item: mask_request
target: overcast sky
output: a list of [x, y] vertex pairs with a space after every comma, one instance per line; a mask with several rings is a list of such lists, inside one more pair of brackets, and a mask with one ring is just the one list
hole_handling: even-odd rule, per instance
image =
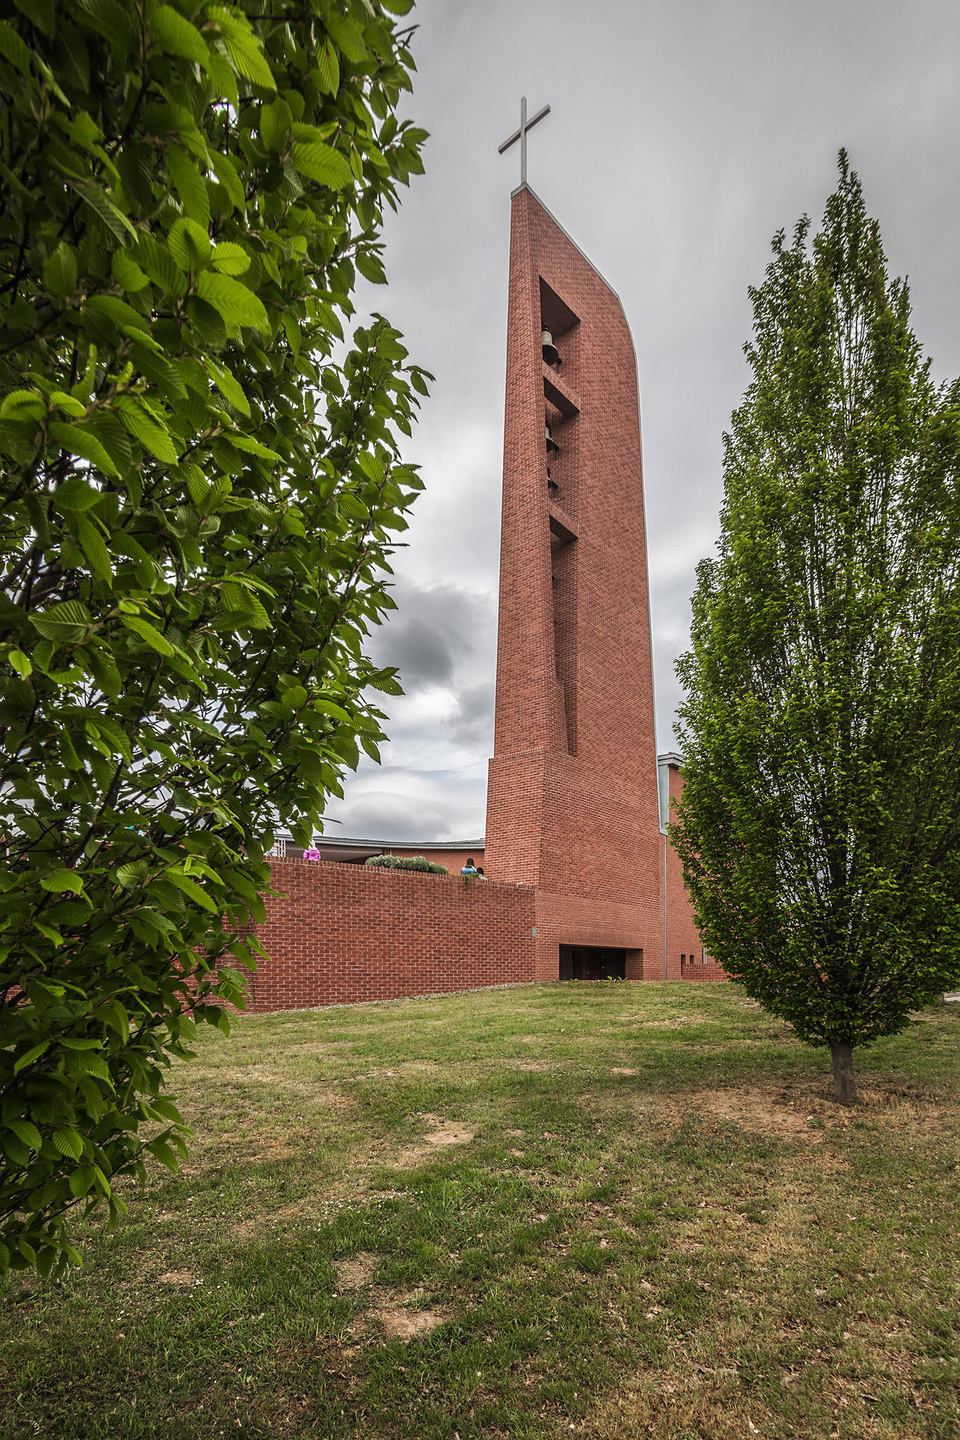
[[844, 145], [861, 179], [868, 209], [880, 222], [891, 273], [910, 278], [915, 329], [939, 379], [960, 373], [960, 2], [951, 0], [589, 0], [421, 0], [414, 13], [415, 92], [402, 111], [432, 133], [424, 152], [426, 175], [415, 180], [386, 231], [388, 286], [361, 298], [400, 327], [413, 358], [437, 376], [406, 457], [421, 464], [426, 490], [396, 563], [398, 614], [372, 644], [379, 661], [399, 665], [407, 695], [392, 703], [382, 767], [366, 763], [328, 810], [327, 834], [402, 840], [475, 838], [483, 835], [487, 760], [492, 748], [510, 196], [519, 179], [519, 146], [499, 157], [497, 147], [518, 125], [521, 93], [531, 114], [549, 102], [553, 112], [529, 135], [528, 178], [531, 187], [618, 293], [632, 329], [639, 368], [659, 749], [674, 749], [675, 659], [685, 649], [696, 564], [715, 544], [722, 491], [721, 436], [748, 380], [742, 348], [752, 329], [747, 287], [762, 281], [772, 235], [808, 212], [818, 223], [836, 178], [836, 153]]

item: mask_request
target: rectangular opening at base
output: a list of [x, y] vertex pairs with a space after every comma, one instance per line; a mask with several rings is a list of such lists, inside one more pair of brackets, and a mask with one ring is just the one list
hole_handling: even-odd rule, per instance
[[626, 961], [626, 949], [560, 945], [559, 950], [559, 980], [598, 981], [608, 979], [625, 979]]

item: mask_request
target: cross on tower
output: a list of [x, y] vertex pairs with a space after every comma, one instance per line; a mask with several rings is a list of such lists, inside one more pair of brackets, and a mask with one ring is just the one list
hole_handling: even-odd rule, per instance
[[520, 128], [498, 147], [498, 153], [502, 154], [519, 139], [520, 143], [521, 167], [520, 181], [521, 185], [526, 184], [527, 176], [527, 132], [550, 112], [551, 108], [549, 104], [545, 105], [528, 123], [527, 118], [527, 101], [525, 95], [521, 100], [521, 113]]

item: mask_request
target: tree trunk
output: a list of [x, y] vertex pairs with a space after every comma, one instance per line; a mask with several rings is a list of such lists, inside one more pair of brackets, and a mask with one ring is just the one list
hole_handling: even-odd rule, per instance
[[830, 1046], [833, 1065], [834, 1095], [838, 1102], [845, 1105], [854, 1105], [857, 1100], [857, 1090], [856, 1079], [853, 1063], [853, 1047], [850, 1042], [841, 1040], [830, 1040]]

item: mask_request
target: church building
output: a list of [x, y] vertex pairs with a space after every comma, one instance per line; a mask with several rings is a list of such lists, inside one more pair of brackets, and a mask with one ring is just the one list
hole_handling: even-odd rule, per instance
[[[489, 773], [485, 840], [399, 844], [321, 836], [311, 860], [287, 845], [271, 862], [277, 891], [257, 936], [271, 956], [251, 979], [251, 1010], [259, 1011], [447, 992], [491, 985], [618, 977], [631, 981], [724, 979], [723, 972], [704, 956], [667, 828], [670, 801], [682, 787], [678, 756], [656, 754], [637, 368], [629, 327], [617, 295], [524, 181], [512, 195], [495, 734]], [[448, 866], [451, 876], [365, 867], [367, 857], [423, 854]], [[482, 880], [458, 876], [468, 855], [485, 869]]]

